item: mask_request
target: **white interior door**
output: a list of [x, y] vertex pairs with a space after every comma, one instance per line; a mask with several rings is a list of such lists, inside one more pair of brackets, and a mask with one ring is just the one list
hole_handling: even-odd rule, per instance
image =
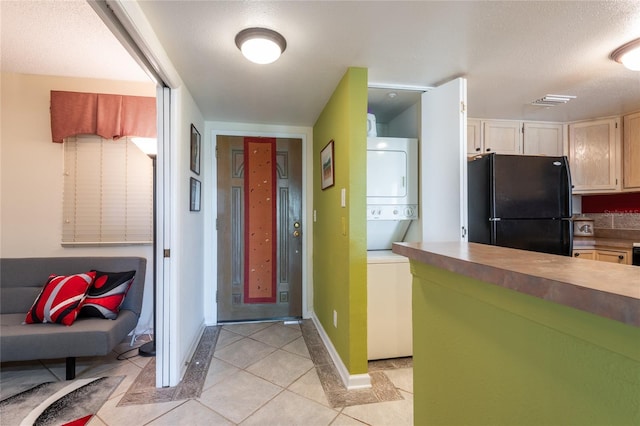
[[421, 153], [421, 194], [422, 240], [426, 242], [433, 241], [467, 241], [467, 183], [466, 160], [466, 79], [458, 78], [426, 92], [422, 94]]

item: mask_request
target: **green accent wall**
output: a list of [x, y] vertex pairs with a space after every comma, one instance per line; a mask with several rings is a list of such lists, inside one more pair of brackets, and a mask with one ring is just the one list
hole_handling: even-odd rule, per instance
[[413, 279], [414, 418], [416, 425], [591, 425], [640, 425], [640, 328], [635, 327], [420, 263], [411, 260]]
[[[366, 122], [368, 91], [367, 68], [349, 68], [332, 95], [314, 126], [313, 135], [313, 194], [316, 219], [313, 228], [313, 257], [314, 311], [350, 374], [367, 374], [367, 303], [366, 280]], [[321, 190], [320, 152], [330, 140], [334, 140], [335, 186]], [[346, 207], [341, 207], [341, 188], [346, 188]], [[337, 328], [333, 322], [333, 310], [337, 311]]]

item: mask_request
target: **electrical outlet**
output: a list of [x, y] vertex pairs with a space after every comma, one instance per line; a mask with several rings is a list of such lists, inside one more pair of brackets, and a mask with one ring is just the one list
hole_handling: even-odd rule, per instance
[[337, 311], [335, 310], [333, 310], [333, 324], [336, 329], [337, 327]]

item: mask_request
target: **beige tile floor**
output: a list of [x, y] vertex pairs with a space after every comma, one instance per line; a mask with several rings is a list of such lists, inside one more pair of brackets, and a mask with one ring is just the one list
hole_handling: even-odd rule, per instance
[[[123, 342], [110, 356], [78, 360], [77, 378], [103, 376], [125, 376], [124, 380], [90, 422], [91, 426], [152, 425], [305, 425], [390, 425], [397, 426], [413, 424], [413, 401], [412, 368], [397, 368], [383, 371], [404, 399], [343, 407], [332, 407], [328, 400], [298, 324], [286, 325], [279, 323], [253, 323], [226, 325], [221, 328], [214, 354], [200, 397], [163, 403], [117, 406], [120, 400], [150, 359], [136, 356], [120, 361], [118, 355], [130, 349], [129, 342]], [[64, 379], [64, 362], [4, 363], [0, 371], [0, 396], [15, 387], [33, 383]]]

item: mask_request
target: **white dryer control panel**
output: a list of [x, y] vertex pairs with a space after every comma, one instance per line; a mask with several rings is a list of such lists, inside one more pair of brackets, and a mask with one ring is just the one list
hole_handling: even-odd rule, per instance
[[418, 204], [414, 205], [367, 205], [367, 220], [413, 220], [418, 218]]

